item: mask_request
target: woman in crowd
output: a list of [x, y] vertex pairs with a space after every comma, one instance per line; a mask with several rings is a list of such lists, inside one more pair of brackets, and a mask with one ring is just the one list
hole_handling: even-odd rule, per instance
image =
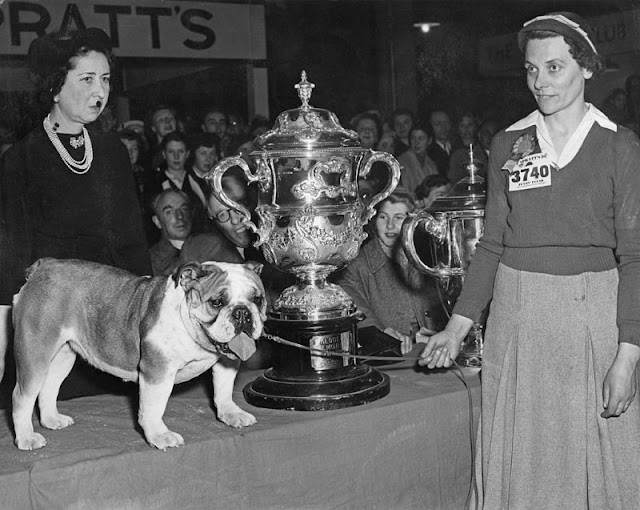
[[482, 370], [482, 413], [478, 447], [479, 509], [593, 508], [622, 509], [640, 508], [640, 407], [634, 398], [637, 384], [635, 368], [640, 355], [640, 224], [640, 141], [631, 131], [616, 125], [584, 99], [585, 82], [603, 67], [585, 21], [573, 13], [554, 13], [528, 21], [518, 34], [518, 43], [524, 53], [527, 82], [539, 109], [495, 136], [491, 149], [485, 231], [473, 259], [453, 315], [445, 330], [429, 338], [420, 362], [430, 367], [449, 367], [472, 324], [491, 299]]
[[438, 174], [438, 170], [436, 164], [427, 154], [427, 148], [431, 140], [428, 129], [416, 124], [409, 133], [409, 137], [410, 147], [397, 158], [402, 168], [401, 173], [400, 185], [406, 187], [409, 191], [414, 192], [418, 185], [428, 176], [434, 174]]
[[378, 141], [381, 128], [378, 118], [373, 113], [365, 112], [357, 116], [353, 124], [353, 128], [358, 134], [362, 148], [375, 150]]
[[433, 318], [441, 316], [442, 312], [433, 279], [425, 277], [412, 267], [404, 254], [401, 244], [401, 227], [404, 220], [415, 207], [415, 197], [404, 188], [398, 187], [391, 195], [378, 204], [372, 239], [363, 245], [358, 255], [336, 278], [336, 282], [352, 297], [359, 311], [365, 312], [366, 318], [358, 327], [375, 326], [402, 341], [402, 351], [406, 352], [411, 349], [415, 333], [422, 327], [433, 328]]
[[151, 274], [151, 268], [141, 220], [133, 174], [126, 149], [115, 134], [90, 131], [85, 126], [95, 121], [108, 102], [112, 61], [111, 41], [101, 29], [89, 28], [65, 35], [51, 34], [38, 38], [31, 44], [28, 57], [31, 69], [39, 79], [38, 87], [48, 113], [39, 126], [5, 153], [0, 160], [0, 305], [10, 305], [13, 296], [24, 282], [25, 269], [36, 260], [43, 257], [83, 259], [122, 268], [139, 275]]

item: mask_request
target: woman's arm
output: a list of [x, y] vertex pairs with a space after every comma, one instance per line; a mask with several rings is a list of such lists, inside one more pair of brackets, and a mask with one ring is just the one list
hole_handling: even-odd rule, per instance
[[11, 305], [13, 296], [19, 289], [24, 280], [24, 273], [27, 267], [32, 263], [33, 241], [33, 231], [27, 204], [26, 161], [23, 157], [24, 151], [23, 143], [19, 142], [2, 155], [0, 159], [0, 305]]

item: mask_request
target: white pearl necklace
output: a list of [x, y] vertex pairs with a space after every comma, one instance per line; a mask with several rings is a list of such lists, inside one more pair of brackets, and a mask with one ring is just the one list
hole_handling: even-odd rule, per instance
[[91, 166], [93, 159], [93, 153], [92, 142], [86, 129], [83, 125], [83, 135], [85, 142], [85, 153], [83, 159], [79, 161], [75, 160], [69, 153], [59, 138], [51, 123], [49, 115], [43, 120], [43, 126], [46, 133], [67, 167], [75, 174], [82, 175], [88, 172]]

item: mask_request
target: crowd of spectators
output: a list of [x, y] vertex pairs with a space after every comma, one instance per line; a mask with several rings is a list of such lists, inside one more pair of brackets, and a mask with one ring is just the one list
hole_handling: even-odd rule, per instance
[[[168, 104], [156, 104], [140, 119], [118, 120], [113, 107], [107, 106], [92, 127], [99, 132], [114, 132], [127, 148], [154, 275], [169, 275], [180, 263], [190, 260], [214, 260], [238, 262], [249, 259], [263, 261], [261, 254], [253, 246], [253, 235], [243, 224], [239, 215], [220, 202], [203, 177], [224, 157], [239, 155], [249, 161], [248, 156], [254, 149], [253, 140], [274, 125], [271, 120], [259, 115], [249, 120], [216, 104], [202, 111], [200, 119], [185, 121], [180, 111]], [[360, 259], [377, 255], [379, 264], [392, 274], [396, 291], [411, 302], [416, 286], [406, 279], [406, 260], [398, 257], [399, 249], [384, 250], [384, 238], [398, 238], [401, 222], [381, 221], [389, 216], [388, 207], [401, 208], [404, 215], [414, 209], [428, 207], [468, 173], [467, 168], [472, 158], [481, 175], [485, 175], [492, 137], [504, 126], [499, 119], [483, 117], [468, 109], [461, 108], [455, 113], [439, 107], [421, 116], [404, 106], [386, 115], [377, 110], [364, 111], [342, 124], [358, 133], [362, 148], [387, 152], [395, 156], [401, 167], [400, 191], [404, 198], [398, 202], [385, 201], [377, 206], [379, 218], [373, 220], [369, 240], [374, 239], [383, 250], [363, 249]], [[613, 121], [633, 128], [638, 126], [640, 77], [633, 75], [627, 81], [626, 87], [613, 89], [601, 107]], [[358, 306], [367, 308], [371, 322], [404, 340], [412, 335], [410, 324], [423, 326], [424, 318], [440, 306], [434, 292], [427, 292], [429, 298], [404, 329], [395, 323], [388, 323], [375, 313], [377, 304], [360, 302]], [[231, 172], [224, 182], [233, 196], [250, 207], [255, 207], [255, 200], [241, 172]], [[271, 269], [264, 275], [272, 298], [294, 280]], [[10, 131], [3, 128], [0, 132], [1, 151], [6, 150], [16, 140]], [[361, 301], [360, 292], [371, 295], [368, 290], [355, 288], [353, 282], [346, 287]], [[338, 274], [335, 280], [344, 282], [350, 273]], [[370, 268], [372, 260], [362, 260], [363, 268]], [[373, 184], [378, 174], [372, 170], [370, 178]], [[365, 287], [373, 282], [362, 282]], [[375, 279], [375, 271], [369, 276]]]

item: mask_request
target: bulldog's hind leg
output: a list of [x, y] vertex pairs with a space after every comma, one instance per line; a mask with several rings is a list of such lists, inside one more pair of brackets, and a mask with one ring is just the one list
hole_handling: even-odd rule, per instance
[[138, 421], [144, 432], [146, 439], [150, 445], [155, 447], [164, 451], [169, 447], [176, 447], [184, 444], [184, 439], [180, 434], [170, 431], [162, 419], [164, 413], [175, 382], [175, 373], [169, 376], [165, 375], [162, 381], [158, 383], [150, 382], [142, 372], [139, 379], [139, 402]]
[[15, 443], [18, 448], [24, 450], [31, 450], [41, 448], [46, 445], [46, 439], [40, 434], [34, 431], [32, 422], [34, 406], [37, 398], [40, 408], [42, 425], [49, 428], [61, 428], [74, 422], [71, 418], [57, 413], [56, 400], [60, 385], [71, 369], [76, 356], [66, 345], [58, 353], [54, 354], [52, 360], [47, 359], [47, 351], [26, 355], [17, 353], [16, 359], [21, 361], [17, 363], [16, 382], [12, 397], [13, 401], [12, 415], [16, 438]]
[[212, 374], [214, 394], [214, 403], [216, 407], [218, 419], [224, 423], [232, 427], [239, 428], [255, 424], [257, 419], [251, 414], [241, 409], [238, 405], [233, 402], [232, 396], [235, 380], [241, 360], [232, 360], [226, 357], [222, 357], [212, 366]]
[[40, 412], [40, 421], [41, 425], [47, 428], [55, 430], [64, 428], [74, 423], [73, 418], [59, 413], [57, 407], [57, 400], [61, 384], [69, 374], [74, 365], [76, 358], [76, 354], [68, 344], [64, 344], [52, 359], [49, 368], [43, 387], [40, 392], [38, 399], [38, 403]]
[[46, 445], [46, 439], [40, 434], [34, 431], [32, 420], [35, 402], [39, 391], [44, 381], [44, 376], [39, 379], [28, 379], [22, 383], [20, 381], [21, 377], [18, 373], [17, 381], [12, 394], [12, 416], [15, 434], [15, 445], [22, 450], [32, 450], [41, 448]]

